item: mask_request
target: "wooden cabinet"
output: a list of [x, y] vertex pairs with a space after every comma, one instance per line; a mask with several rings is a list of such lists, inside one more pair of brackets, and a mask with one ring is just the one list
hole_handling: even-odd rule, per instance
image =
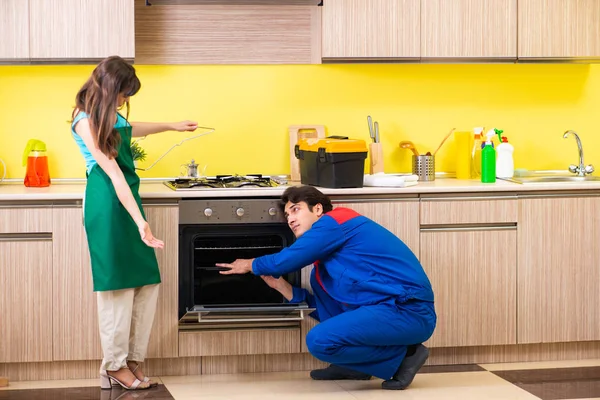
[[600, 2], [596, 0], [518, 0], [518, 59], [559, 59], [582, 58], [600, 58]]
[[32, 61], [41, 60], [98, 60], [111, 55], [118, 55], [124, 58], [133, 58], [135, 53], [134, 12], [134, 0], [101, 0], [97, 1], [69, 0], [29, 0], [29, 31], [30, 57]]
[[96, 295], [93, 291], [92, 276], [87, 239], [83, 224], [82, 206], [71, 206], [58, 206], [53, 209], [53, 260], [54, 272], [52, 282], [54, 295], [53, 308], [53, 357], [54, 361], [73, 360], [96, 360], [102, 358], [98, 323]]
[[433, 347], [448, 347], [516, 344], [516, 310], [517, 237], [518, 201], [516, 196], [508, 195], [502, 196], [474, 195], [466, 197], [455, 196], [449, 197], [431, 195], [421, 198], [421, 240], [420, 255], [423, 266], [430, 279], [434, 292], [438, 321], [436, 329], [428, 344]]
[[420, 55], [420, 16], [421, 0], [328, 0], [323, 3], [322, 30], [322, 59], [418, 59]]
[[421, 0], [421, 58], [475, 59], [500, 58], [516, 59], [517, 53], [517, 0]]
[[428, 344], [432, 347], [448, 347], [516, 344], [516, 307], [517, 235], [516, 228], [447, 228], [422, 229], [421, 238], [421, 261], [434, 289], [436, 312], [439, 318], [436, 329]]
[[25, 61], [29, 59], [29, 34], [28, 30], [29, 14], [29, 0], [1, 0], [0, 5], [0, 62], [12, 62]]
[[52, 360], [52, 313], [53, 309], [52, 298], [52, 250], [51, 217], [49, 208], [9, 207], [1, 206], [0, 211], [0, 363], [42, 362]]
[[412, 199], [409, 198], [400, 200], [351, 200], [340, 202], [334, 201], [334, 207], [345, 207], [350, 208], [380, 224], [393, 233], [398, 237], [419, 257], [419, 203], [418, 198]]
[[136, 38], [136, 63], [141, 64], [319, 64], [321, 60], [321, 7], [277, 4], [273, 5], [250, 5], [230, 4], [226, 1], [219, 5], [179, 4], [146, 7], [143, 0], [135, 0]]
[[544, 343], [600, 340], [600, 314], [598, 307], [600, 303], [600, 292], [597, 287], [600, 279], [600, 196], [595, 196], [583, 197], [534, 197], [521, 199], [519, 218], [518, 293], [518, 343]]
[[[102, 358], [98, 324], [96, 295], [93, 291], [90, 261], [87, 240], [83, 224], [81, 206], [59, 207], [53, 209], [53, 258], [54, 272], [52, 282], [54, 294], [53, 312], [53, 324], [54, 360], [93, 360]], [[145, 205], [145, 213], [154, 235], [165, 242], [165, 248], [157, 251], [162, 282], [159, 291], [158, 306], [152, 330], [148, 351], [148, 358], [172, 358], [178, 356], [178, 329], [177, 325], [178, 277], [177, 271], [178, 249], [178, 206], [174, 205]]]
[[150, 338], [147, 358], [171, 358], [178, 357], [178, 268], [179, 234], [178, 230], [179, 216], [179, 209], [176, 202], [171, 204], [144, 204], [144, 210], [154, 236], [164, 241], [164, 248], [156, 250], [157, 257], [161, 275], [161, 283], [159, 291], [157, 310]]

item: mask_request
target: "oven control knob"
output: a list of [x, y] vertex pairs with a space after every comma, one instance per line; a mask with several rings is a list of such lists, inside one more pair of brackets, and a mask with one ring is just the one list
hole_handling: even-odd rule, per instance
[[268, 214], [271, 216], [275, 216], [277, 214], [277, 210], [273, 207], [271, 207], [270, 209], [269, 207]]
[[236, 210], [236, 214], [238, 217], [242, 217], [244, 215], [245, 211], [244, 209], [240, 207]]
[[204, 215], [207, 217], [211, 217], [213, 213], [213, 210], [210, 208], [206, 208], [204, 211]]

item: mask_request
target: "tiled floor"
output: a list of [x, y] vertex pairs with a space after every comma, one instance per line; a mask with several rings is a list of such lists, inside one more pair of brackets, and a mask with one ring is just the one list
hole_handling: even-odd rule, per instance
[[402, 392], [381, 390], [381, 380], [375, 379], [368, 381], [312, 381], [306, 372], [297, 372], [221, 375], [186, 376], [180, 377], [167, 376], [156, 378], [161, 384], [156, 388], [143, 391], [126, 391], [116, 388], [110, 391], [101, 391], [96, 380], [48, 381], [40, 382], [12, 382], [8, 388], [0, 388], [0, 400], [131, 400], [135, 399], [158, 400], [243, 400], [278, 400], [283, 398], [293, 400], [315, 400], [320, 399], [343, 400], [381, 400], [392, 399], [425, 400], [434, 399], [461, 400], [482, 399], [523, 400], [534, 399], [551, 400], [578, 399], [583, 400], [600, 399], [600, 360], [583, 360], [585, 361], [447, 366], [424, 367], [416, 377], [410, 388]]

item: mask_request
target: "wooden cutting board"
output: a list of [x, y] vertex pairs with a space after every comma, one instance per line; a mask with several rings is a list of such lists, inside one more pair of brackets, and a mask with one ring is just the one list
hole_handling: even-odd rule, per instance
[[324, 125], [293, 125], [289, 127], [289, 135], [290, 157], [290, 173], [292, 181], [299, 181], [301, 180], [299, 160], [295, 157], [295, 146], [300, 139], [313, 138], [326, 138], [326, 129]]
[[8, 380], [8, 378], [2, 377], [0, 377], [0, 387], [7, 387], [9, 383]]

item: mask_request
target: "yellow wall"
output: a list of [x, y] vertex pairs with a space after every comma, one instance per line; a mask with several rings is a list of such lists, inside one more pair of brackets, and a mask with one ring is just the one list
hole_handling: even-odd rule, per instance
[[[143, 88], [132, 100], [131, 120], [168, 121], [195, 119], [202, 125], [217, 128], [216, 132], [176, 148], [150, 171], [139, 173], [143, 177], [177, 176], [181, 164], [193, 158], [207, 167], [207, 175], [226, 173], [289, 173], [288, 124], [325, 124], [329, 133], [369, 140], [366, 116], [370, 114], [379, 123], [385, 154], [386, 172], [410, 172], [410, 152], [397, 148], [400, 140], [413, 140], [423, 152], [432, 151], [450, 128], [470, 129], [474, 126], [498, 127], [503, 130], [515, 147], [515, 167], [534, 169], [563, 169], [577, 160], [575, 140], [561, 138], [564, 130], [575, 129], [582, 137], [587, 162], [600, 165], [600, 65], [412, 65], [237, 66], [136, 66]], [[25, 173], [20, 161], [27, 139], [36, 138], [47, 142], [52, 177], [85, 177], [83, 160], [70, 135], [68, 122], [75, 94], [94, 66], [0, 66], [0, 157], [7, 162], [9, 178], [21, 178]], [[168, 148], [190, 134], [167, 132], [141, 141], [149, 154], [148, 161], [140, 166], [147, 166]], [[453, 171], [453, 142], [449, 140], [438, 155], [437, 170]]]

